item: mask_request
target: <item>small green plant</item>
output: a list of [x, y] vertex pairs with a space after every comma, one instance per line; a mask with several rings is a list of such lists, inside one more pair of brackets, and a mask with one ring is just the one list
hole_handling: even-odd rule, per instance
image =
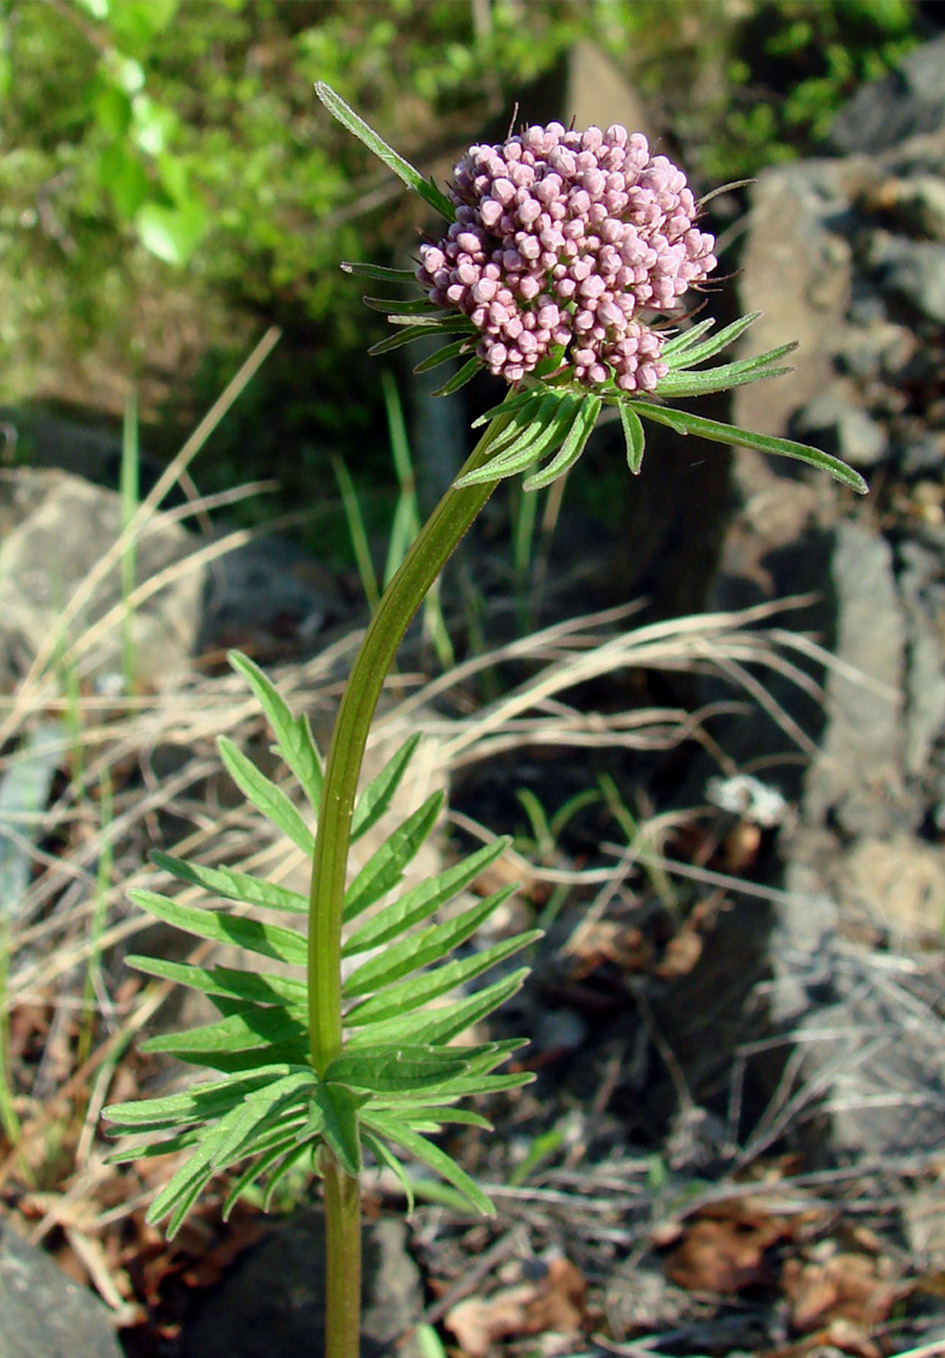
[[[221, 1017], [213, 1023], [147, 1044], [211, 1072], [211, 1078], [174, 1095], [112, 1107], [107, 1115], [118, 1127], [144, 1134], [140, 1144], [119, 1151], [121, 1160], [181, 1150], [190, 1154], [152, 1205], [150, 1218], [177, 1232], [201, 1191], [218, 1171], [243, 1165], [230, 1185], [227, 1210], [250, 1184], [266, 1176], [268, 1196], [297, 1164], [311, 1164], [323, 1179], [327, 1251], [326, 1357], [358, 1358], [360, 1325], [360, 1174], [366, 1153], [399, 1176], [409, 1197], [412, 1183], [401, 1156], [420, 1159], [475, 1211], [492, 1212], [490, 1201], [467, 1173], [430, 1138], [451, 1123], [487, 1127], [483, 1115], [456, 1106], [463, 1098], [516, 1088], [530, 1077], [497, 1069], [520, 1044], [513, 1039], [455, 1046], [452, 1041], [519, 989], [526, 975], [521, 966], [478, 988], [470, 984], [538, 939], [537, 929], [458, 957], [453, 955], [509, 896], [509, 886], [436, 922], [436, 915], [502, 853], [508, 841], [499, 839], [427, 881], [403, 891], [404, 871], [436, 824], [444, 797], [436, 793], [395, 828], [349, 881], [349, 849], [389, 808], [418, 741], [413, 736], [358, 795], [359, 774], [374, 710], [404, 633], [455, 548], [501, 481], [526, 470], [525, 492], [551, 484], [576, 462], [606, 404], [620, 413], [631, 473], [641, 472], [645, 419], [676, 430], [803, 460], [862, 492], [863, 478], [834, 458], [797, 442], [762, 436], [664, 404], [779, 374], [790, 345], [704, 370], [702, 366], [741, 336], [753, 318], [746, 317], [711, 336], [711, 319], [674, 332], [683, 294], [714, 268], [713, 238], [695, 227], [698, 210], [681, 172], [621, 127], [568, 131], [560, 124], [528, 129], [497, 147], [474, 146], [458, 166], [447, 196], [382, 141], [333, 91], [321, 84], [317, 93], [336, 118], [447, 222], [441, 241], [420, 247], [420, 295], [409, 300], [370, 299], [396, 327], [380, 353], [432, 332], [448, 338], [436, 358], [460, 357], [463, 366], [440, 391], [447, 395], [485, 365], [510, 385], [506, 400], [475, 422], [486, 427], [458, 477], [413, 541], [379, 599], [347, 682], [324, 768], [306, 717], [294, 714], [261, 669], [243, 655], [230, 658], [263, 707], [280, 757], [308, 800], [307, 814], [228, 739], [218, 742], [223, 763], [241, 792], [313, 862], [309, 898], [244, 873], [155, 853], [155, 864], [190, 887], [261, 912], [263, 919], [190, 905], [149, 890], [132, 893], [145, 912], [208, 941], [238, 945], [260, 959], [259, 970], [180, 964], [149, 956], [132, 959], [140, 969], [210, 995]], [[348, 269], [381, 282], [402, 283], [411, 275], [363, 264]], [[267, 912], [299, 917], [298, 928], [267, 918]]]

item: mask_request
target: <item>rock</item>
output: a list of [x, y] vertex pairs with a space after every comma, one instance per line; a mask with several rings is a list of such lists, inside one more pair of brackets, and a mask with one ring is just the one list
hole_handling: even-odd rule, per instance
[[815, 161], [764, 170], [752, 191], [752, 229], [743, 251], [740, 288], [743, 308], [764, 313], [749, 331], [742, 352], [756, 353], [785, 342], [785, 336], [799, 343], [790, 360], [795, 369], [789, 380], [751, 384], [738, 388], [733, 402], [736, 423], [760, 432], [784, 435], [790, 415], [820, 395], [835, 377], [834, 355], [848, 334], [847, 312], [852, 298], [853, 248], [839, 228], [852, 200], [875, 173], [865, 159], [848, 162]]
[[[327, 572], [292, 544], [276, 538], [251, 539], [207, 564], [187, 560], [206, 544], [164, 512], [157, 512], [144, 524], [136, 543], [136, 579], [141, 584], [167, 572], [167, 584], [134, 606], [130, 621], [135, 682], [145, 688], [166, 686], [190, 672], [194, 656], [236, 645], [250, 648], [259, 656], [288, 642], [308, 650], [323, 626], [340, 618], [345, 607]], [[0, 690], [11, 689], [55, 631], [65, 605], [120, 537], [121, 513], [118, 493], [59, 470], [19, 468], [0, 473]], [[124, 640], [121, 612], [91, 641], [91, 627], [122, 604], [120, 567], [116, 558], [66, 633], [65, 641], [73, 645], [79, 677], [104, 682], [121, 671]]]
[[916, 241], [882, 232], [875, 232], [869, 254], [869, 262], [876, 273], [879, 285], [886, 294], [920, 317], [926, 318], [938, 324], [945, 324], [945, 245], [927, 241]]
[[[121, 516], [119, 496], [65, 472], [22, 468], [0, 473], [0, 689], [10, 689], [57, 630], [63, 608], [120, 536]], [[167, 585], [135, 606], [130, 621], [136, 680], [146, 686], [161, 686], [187, 671], [199, 621], [203, 583], [202, 572], [185, 564], [195, 542], [182, 526], [157, 512], [139, 533], [136, 551], [136, 579], [141, 582], [170, 571]], [[120, 615], [95, 638], [90, 629], [122, 600], [120, 570], [117, 558], [66, 632], [63, 644], [73, 646], [74, 664], [80, 677], [100, 677], [121, 670], [123, 633]]]
[[330, 572], [293, 543], [275, 536], [255, 537], [208, 564], [204, 573], [205, 584], [199, 633], [194, 642], [197, 654], [224, 650], [234, 645], [264, 659], [274, 642], [296, 642], [306, 651], [325, 627], [339, 621], [347, 610]]
[[899, 474], [906, 478], [914, 478], [931, 475], [939, 476], [945, 463], [945, 431], [921, 429], [910, 437], [905, 428], [906, 440], [899, 450], [896, 461]]
[[857, 467], [865, 470], [880, 465], [887, 454], [889, 443], [885, 429], [872, 417], [853, 403], [856, 399], [855, 391], [843, 383], [842, 378], [802, 409], [790, 422], [791, 434], [839, 457]]
[[879, 317], [865, 322], [850, 330], [837, 350], [837, 360], [841, 370], [856, 378], [873, 380], [882, 379], [894, 382], [900, 381], [915, 356], [919, 346], [917, 339], [910, 329]]
[[0, 1217], [0, 1358], [121, 1358], [122, 1351], [118, 1343], [105, 1306], [87, 1289], [70, 1280], [47, 1254], [23, 1240]]
[[922, 174], [909, 178], [893, 177], [883, 183], [877, 195], [876, 205], [899, 231], [908, 236], [926, 237], [930, 240], [945, 243], [945, 178], [932, 174]]
[[[323, 1354], [324, 1294], [324, 1244], [322, 1219], [306, 1212], [276, 1231], [238, 1263], [200, 1308], [195, 1320], [185, 1330], [182, 1347], [183, 1358], [296, 1358], [301, 1354], [319, 1358]], [[423, 1300], [419, 1270], [406, 1250], [406, 1227], [395, 1218], [381, 1218], [364, 1228], [364, 1274], [361, 1358], [420, 1358], [419, 1349], [409, 1333], [421, 1316]]]
[[912, 541], [901, 543], [898, 552], [899, 570], [898, 579], [907, 629], [907, 656], [904, 764], [907, 774], [915, 778], [921, 777], [928, 769], [935, 749], [945, 732], [945, 654], [941, 643], [945, 631], [945, 581], [942, 577], [941, 555]]
[[831, 817], [846, 834], [887, 831], [891, 824], [914, 821], [916, 816], [903, 782], [903, 695], [905, 628], [894, 579], [892, 551], [886, 541], [849, 520], [837, 525], [832, 570], [837, 622], [836, 655], [844, 668], [831, 671], [826, 678], [828, 723], [821, 745], [821, 754], [808, 771], [805, 801], [806, 818], [817, 825]]
[[830, 141], [838, 151], [849, 154], [855, 152], [874, 154], [918, 134], [935, 132], [945, 127], [945, 83], [942, 79], [942, 71], [945, 67], [945, 35], [925, 44], [904, 58], [899, 68], [881, 80], [864, 86], [838, 115], [830, 134]]
[[794, 1088], [808, 1093], [797, 1101], [806, 1111], [794, 1133], [803, 1141], [815, 1163], [834, 1163], [865, 1155], [880, 1161], [890, 1157], [937, 1151], [941, 1146], [941, 1128], [945, 1105], [945, 1053], [941, 1039], [941, 1019], [936, 1011], [945, 996], [939, 983], [925, 996], [910, 984], [911, 965], [907, 962], [900, 971], [866, 948], [835, 949], [830, 968], [836, 1003], [811, 1010], [792, 1031], [792, 1038], [805, 1053]]

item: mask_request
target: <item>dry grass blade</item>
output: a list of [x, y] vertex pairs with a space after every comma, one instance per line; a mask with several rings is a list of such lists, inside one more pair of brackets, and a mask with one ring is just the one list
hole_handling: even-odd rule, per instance
[[11, 711], [0, 727], [0, 746], [14, 736], [21, 722], [37, 701], [36, 687], [55, 657], [70, 626], [79, 617], [99, 586], [116, 566], [129, 544], [136, 540], [164, 497], [185, 471], [219, 421], [249, 383], [278, 341], [280, 333], [274, 326], [268, 330], [249, 357], [161, 475], [112, 546], [81, 582], [63, 608], [57, 629], [52, 632], [33, 660], [21, 684]]

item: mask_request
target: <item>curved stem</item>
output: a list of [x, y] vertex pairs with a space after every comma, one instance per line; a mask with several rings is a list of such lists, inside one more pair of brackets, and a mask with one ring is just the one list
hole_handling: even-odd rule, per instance
[[[308, 993], [311, 1062], [320, 1077], [342, 1049], [341, 966], [341, 929], [352, 816], [363, 755], [373, 714], [386, 676], [406, 629], [442, 568], [498, 484], [495, 480], [464, 488], [451, 487], [441, 499], [382, 596], [355, 659], [339, 708], [325, 771], [313, 861], [309, 916]], [[361, 1257], [359, 1185], [326, 1145], [322, 1154], [326, 1223], [326, 1358], [358, 1358], [360, 1341]], [[494, 442], [509, 420], [501, 414], [492, 421], [462, 469], [461, 475], [487, 463]]]
[[[313, 1068], [321, 1075], [342, 1049], [341, 984], [341, 927], [352, 814], [363, 755], [373, 714], [388, 671], [409, 624], [443, 566], [493, 492], [497, 480], [462, 488], [451, 487], [443, 496], [389, 584], [368, 627], [350, 673], [340, 705], [326, 765], [313, 861], [309, 916], [308, 981], [310, 1049]], [[488, 459], [493, 442], [506, 425], [508, 416], [494, 418], [462, 469], [461, 475], [482, 466]]]

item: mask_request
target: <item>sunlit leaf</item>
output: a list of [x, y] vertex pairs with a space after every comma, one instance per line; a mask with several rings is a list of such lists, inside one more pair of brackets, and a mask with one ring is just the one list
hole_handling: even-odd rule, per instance
[[314, 835], [295, 806], [284, 791], [259, 771], [249, 758], [227, 737], [220, 736], [217, 743], [221, 757], [231, 777], [249, 801], [310, 858], [314, 850]]

